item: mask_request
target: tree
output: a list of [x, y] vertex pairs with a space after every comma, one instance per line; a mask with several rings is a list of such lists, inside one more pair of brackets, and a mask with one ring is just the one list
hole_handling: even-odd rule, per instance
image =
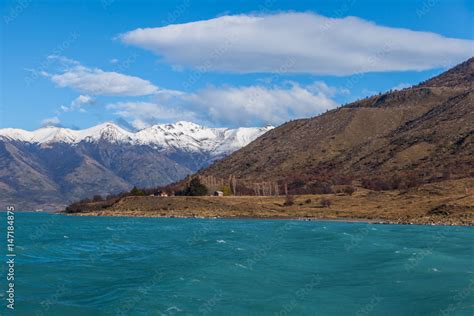
[[235, 176], [233, 175], [231, 175], [229, 181], [232, 188], [232, 191], [233, 195], [237, 195], [237, 181]]
[[230, 187], [226, 185], [225, 185], [221, 187], [221, 190], [224, 194], [224, 196], [228, 196], [232, 195], [232, 191]]
[[185, 191], [185, 195], [194, 196], [201, 196], [206, 195], [208, 194], [208, 190], [206, 186], [202, 184], [198, 177], [194, 177], [189, 183]]
[[143, 191], [142, 191], [135, 186], [134, 186], [132, 190], [130, 191], [130, 195], [135, 196], [142, 196], [144, 195]]

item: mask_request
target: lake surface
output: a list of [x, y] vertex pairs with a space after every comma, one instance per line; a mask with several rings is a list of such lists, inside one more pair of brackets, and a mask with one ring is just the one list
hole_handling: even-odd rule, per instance
[[[15, 221], [15, 315], [474, 315], [474, 231], [473, 227], [450, 227], [383, 225], [360, 223], [286, 221], [276, 220], [172, 219], [70, 217], [59, 215], [17, 213]], [[11, 314], [6, 308], [6, 266], [2, 264], [1, 316]], [[1, 213], [2, 232], [6, 226], [6, 213]], [[3, 246], [4, 255], [8, 250]]]

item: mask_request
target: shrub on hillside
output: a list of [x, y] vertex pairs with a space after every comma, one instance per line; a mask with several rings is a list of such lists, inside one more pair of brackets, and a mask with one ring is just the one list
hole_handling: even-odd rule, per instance
[[371, 190], [378, 191], [392, 190], [401, 189], [406, 189], [414, 187], [421, 185], [423, 181], [422, 177], [415, 174], [404, 174], [406, 175], [391, 177], [382, 177], [368, 178], [362, 179], [361, 183], [363, 187]]
[[307, 193], [314, 194], [329, 194], [334, 193], [331, 187], [331, 184], [327, 182], [317, 181], [309, 186], [309, 192]]
[[373, 178], [371, 179], [363, 179], [362, 182], [362, 186], [365, 188], [376, 191], [380, 191], [391, 190], [392, 186], [387, 180], [379, 178]]
[[346, 186], [342, 188], [342, 192], [349, 195], [351, 195], [357, 190], [352, 186]]
[[352, 183], [352, 178], [348, 176], [345, 176], [341, 175], [339, 176], [335, 176], [331, 177], [331, 180], [332, 184], [337, 185], [351, 185]]
[[285, 202], [282, 204], [285, 206], [290, 206], [294, 205], [294, 196], [290, 195], [287, 195], [285, 199]]
[[329, 207], [333, 204], [332, 203], [330, 200], [326, 199], [322, 199], [320, 202], [320, 206], [323, 207]]

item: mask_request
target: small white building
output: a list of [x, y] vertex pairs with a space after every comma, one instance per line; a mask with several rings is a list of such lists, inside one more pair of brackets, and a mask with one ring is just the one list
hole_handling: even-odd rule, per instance
[[215, 191], [214, 194], [214, 196], [219, 196], [220, 197], [224, 196], [224, 192], [222, 191]]

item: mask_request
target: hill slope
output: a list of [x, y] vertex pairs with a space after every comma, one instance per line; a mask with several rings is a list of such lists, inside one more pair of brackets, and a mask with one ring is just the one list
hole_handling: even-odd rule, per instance
[[328, 112], [317, 117], [292, 121], [270, 131], [243, 148], [199, 173], [202, 176], [213, 176], [225, 179], [233, 175], [251, 187], [252, 183], [266, 181], [285, 182], [294, 192], [304, 192], [322, 180], [337, 183], [337, 179], [365, 180], [372, 179], [383, 179], [389, 182], [420, 181], [427, 182], [438, 178], [451, 176], [464, 177], [474, 172], [474, 97], [473, 93], [474, 57], [467, 61], [442, 74], [415, 87], [371, 97]]

